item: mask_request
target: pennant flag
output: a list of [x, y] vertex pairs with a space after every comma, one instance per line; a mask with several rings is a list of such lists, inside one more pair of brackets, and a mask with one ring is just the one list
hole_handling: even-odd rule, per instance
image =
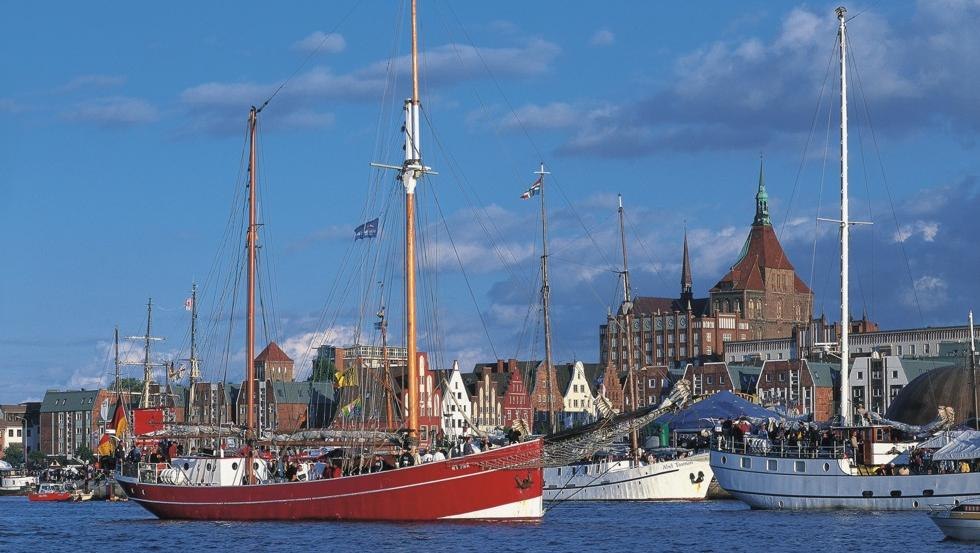
[[523, 193], [520, 197], [526, 200], [531, 198], [539, 194], [541, 189], [543, 176], [541, 176], [532, 184], [528, 190]]
[[107, 434], [103, 434], [98, 444], [97, 448], [97, 452], [99, 456], [109, 456], [113, 455], [114, 451], [113, 443], [111, 437]]
[[361, 399], [362, 398], [358, 397], [351, 402], [341, 407], [341, 412], [344, 417], [349, 417], [357, 414], [360, 410], [361, 403]]
[[128, 427], [128, 423], [126, 417], [125, 410], [123, 406], [122, 397], [120, 396], [117, 401], [112, 419], [106, 431], [113, 431], [117, 437], [121, 437], [126, 431]]
[[187, 298], [184, 303], [185, 310], [188, 311], [192, 311], [193, 307], [193, 298]]
[[356, 240], [366, 238], [371, 238], [377, 236], [379, 223], [379, 218], [374, 219], [366, 222], [358, 226], [354, 229], [354, 239]]

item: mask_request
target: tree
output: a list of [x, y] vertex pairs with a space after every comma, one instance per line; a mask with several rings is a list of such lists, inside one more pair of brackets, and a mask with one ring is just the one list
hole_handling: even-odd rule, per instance
[[46, 457], [42, 450], [33, 450], [28, 456], [28, 461], [31, 466], [38, 467], [42, 467], [46, 465]]
[[19, 467], [23, 464], [24, 458], [24, 453], [22, 444], [10, 444], [3, 452], [3, 459], [12, 465], [12, 466]]
[[143, 388], [143, 381], [139, 379], [133, 378], [125, 377], [119, 379], [119, 391], [141, 392]]
[[88, 446], [82, 445], [75, 452], [75, 458], [82, 460], [86, 463], [90, 463], [94, 459], [94, 455], [92, 451]]

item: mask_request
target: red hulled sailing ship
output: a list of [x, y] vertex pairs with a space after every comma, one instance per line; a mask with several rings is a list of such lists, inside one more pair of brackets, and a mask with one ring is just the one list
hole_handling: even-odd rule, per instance
[[[351, 471], [333, 474], [331, 478], [286, 482], [274, 477], [267, 461], [250, 453], [213, 457], [195, 456], [175, 458], [169, 463], [129, 463], [115, 476], [129, 498], [160, 518], [206, 520], [387, 520], [396, 521], [452, 519], [533, 520], [542, 517], [542, 440], [535, 439], [460, 457], [375, 472]], [[420, 402], [419, 389], [419, 355], [416, 338], [415, 187], [428, 170], [421, 159], [416, 2], [412, 0], [412, 61], [413, 95], [404, 105], [405, 160], [400, 166], [377, 165], [396, 171], [405, 193], [405, 315], [407, 350], [407, 444], [418, 443]], [[256, 438], [254, 352], [257, 225], [256, 216], [256, 129], [261, 108], [252, 107], [249, 117], [249, 218], [247, 232], [247, 268], [246, 385], [243, 391], [248, 402], [245, 438]]]

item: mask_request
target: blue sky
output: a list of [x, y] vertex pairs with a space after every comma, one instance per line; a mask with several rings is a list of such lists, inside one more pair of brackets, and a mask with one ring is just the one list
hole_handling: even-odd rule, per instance
[[[47, 388], [94, 386], [106, 377], [113, 325], [126, 335], [142, 333], [145, 299], [153, 295], [160, 356], [186, 357], [187, 313], [181, 308], [193, 279], [202, 284], [202, 318], [219, 317], [213, 307], [229, 252], [220, 247], [239, 178], [246, 111], [292, 77], [262, 115], [263, 248], [273, 276], [266, 288], [269, 334], [306, 365], [310, 339], [350, 340], [356, 299], [329, 296], [334, 282], [352, 280], [341, 263], [351, 244], [351, 229], [377, 208], [365, 208], [370, 191], [393, 186], [368, 169], [368, 161], [397, 162], [398, 107], [409, 91], [402, 61], [408, 47], [401, 3], [298, 2], [280, 6], [242, 2], [150, 6], [120, 3], [36, 9], [29, 4], [8, 3], [0, 30], [0, 66], [5, 76], [0, 98], [0, 230], [4, 262], [0, 279], [0, 402], [39, 399]], [[824, 81], [835, 40], [834, 3], [703, 2], [690, 4], [506, 2], [488, 4], [423, 2], [421, 27], [426, 161], [441, 173], [430, 181], [477, 300], [475, 307], [429, 193], [426, 213], [435, 232], [427, 282], [438, 282], [438, 341], [430, 324], [422, 345], [445, 363], [459, 357], [464, 366], [496, 356], [541, 356], [539, 332], [524, 333], [537, 270], [536, 204], [518, 200], [541, 159], [549, 166], [556, 356], [562, 360], [597, 358], [597, 327], [616, 300], [615, 193], [626, 196], [635, 294], [672, 296], [678, 292], [681, 238], [686, 223], [691, 243], [696, 293], [703, 296], [734, 261], [752, 218], [760, 152], [764, 152], [772, 216], [793, 263], [816, 292], [815, 308], [833, 317], [837, 310], [835, 232], [814, 217], [835, 215], [836, 122], [826, 118], [836, 102], [834, 68]], [[852, 216], [876, 222], [854, 232], [852, 305], [865, 308], [886, 328], [960, 323], [975, 304], [978, 104], [980, 69], [977, 1], [850, 5], [853, 51], [875, 134], [863, 116], [865, 99], [852, 95]], [[221, 376], [219, 325], [208, 323], [206, 374]], [[242, 352], [236, 329], [229, 347], [229, 374], [237, 377]], [[368, 256], [378, 246], [360, 242], [350, 251]]]

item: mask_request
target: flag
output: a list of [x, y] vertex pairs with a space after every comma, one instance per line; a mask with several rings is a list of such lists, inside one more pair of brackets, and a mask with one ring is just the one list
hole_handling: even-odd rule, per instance
[[113, 416], [109, 425], [106, 431], [113, 431], [117, 437], [117, 439], [125, 433], [128, 427], [128, 423], [126, 417], [125, 410], [123, 406], [122, 397], [120, 396], [117, 401]]
[[351, 402], [341, 407], [341, 412], [344, 417], [349, 417], [358, 413], [360, 409], [361, 403], [361, 399], [362, 398], [358, 397]]
[[521, 195], [521, 199], [529, 199], [540, 193], [543, 181], [542, 180], [543, 176], [537, 179], [530, 187], [530, 188]]
[[193, 298], [187, 298], [184, 303], [184, 307], [186, 311], [192, 311], [193, 307]]
[[352, 366], [344, 370], [335, 372], [335, 377], [336, 387], [354, 386], [358, 385], [357, 368]]
[[99, 441], [96, 452], [97, 450], [98, 455], [104, 457], [113, 455], [114, 449], [113, 443], [111, 437], [106, 433], [104, 433]]
[[378, 231], [379, 219], [377, 218], [366, 222], [358, 226], [354, 230], [354, 239], [356, 240], [364, 238], [371, 238], [377, 236]]

